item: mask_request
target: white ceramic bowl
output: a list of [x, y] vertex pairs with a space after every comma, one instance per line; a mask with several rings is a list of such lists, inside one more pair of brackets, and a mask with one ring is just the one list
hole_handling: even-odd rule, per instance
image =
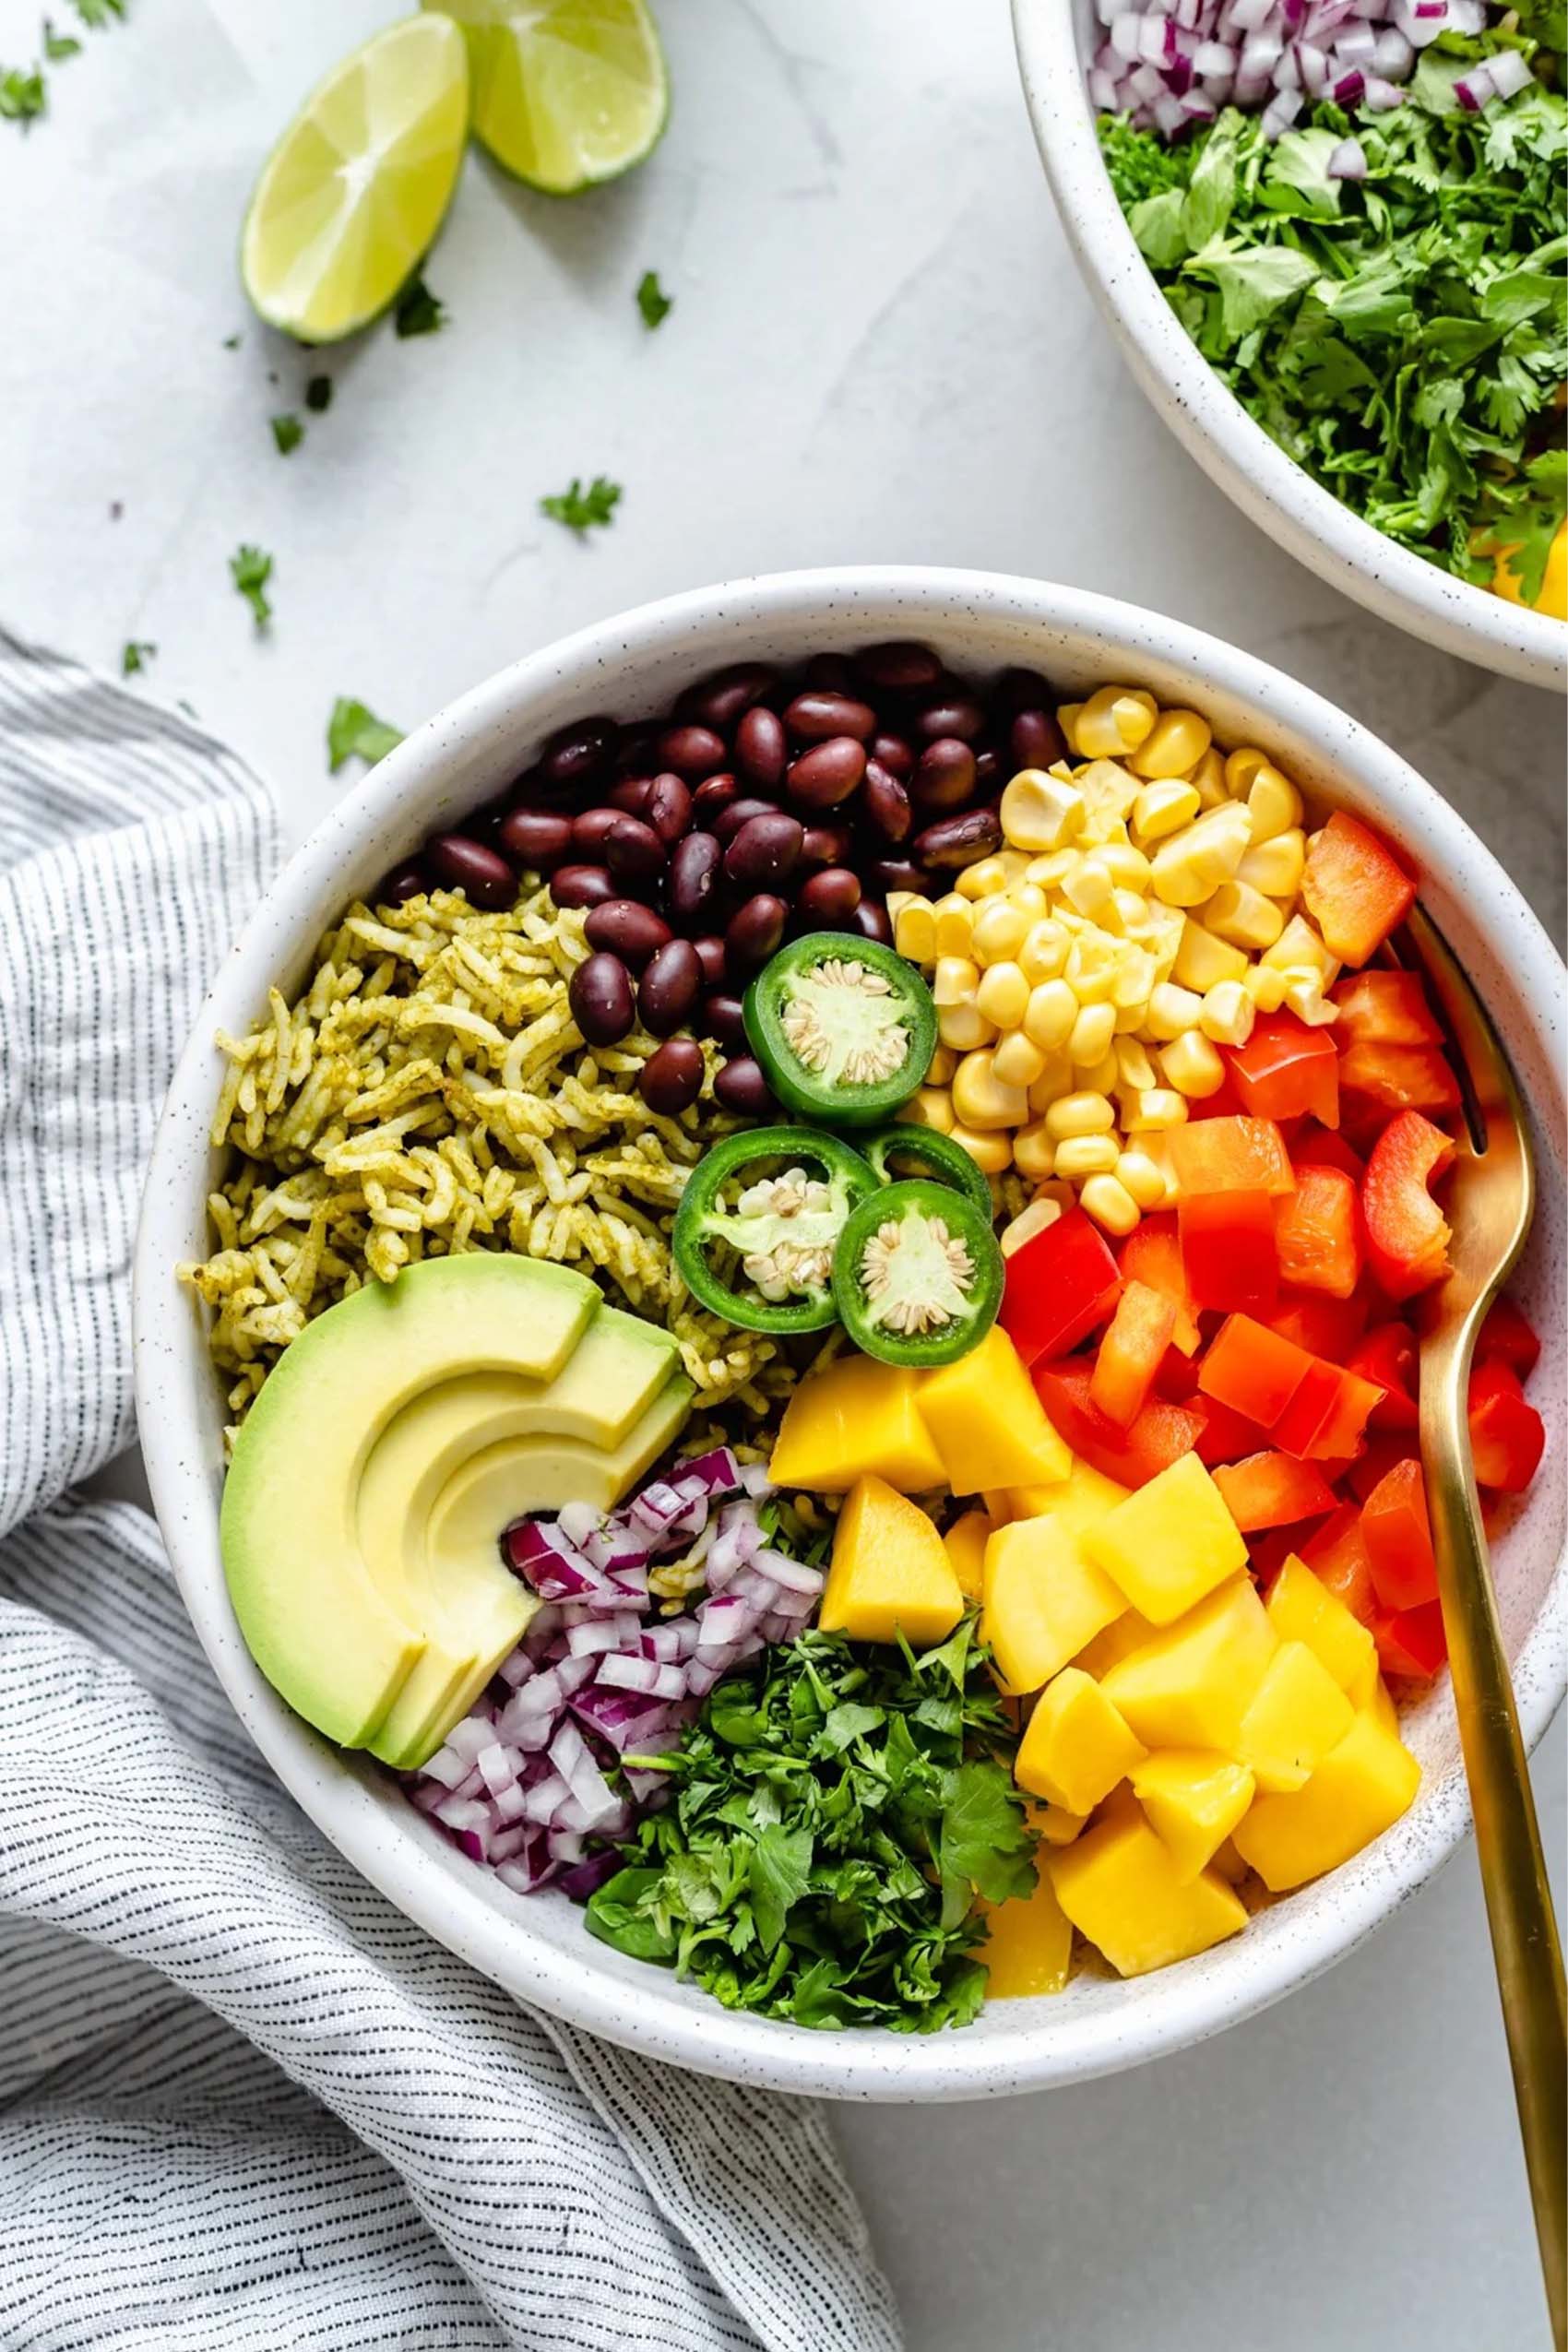
[[223, 1415], [196, 1306], [174, 1280], [174, 1264], [207, 1253], [204, 1203], [217, 1172], [208, 1134], [221, 1072], [215, 1030], [242, 1031], [263, 1008], [269, 982], [291, 992], [337, 910], [435, 828], [493, 796], [529, 763], [547, 732], [590, 709], [647, 716], [687, 682], [738, 658], [797, 660], [815, 651], [911, 636], [932, 641], [954, 668], [982, 672], [1011, 662], [1040, 667], [1066, 691], [1125, 678], [1208, 714], [1222, 742], [1259, 742], [1310, 790], [1369, 813], [1420, 861], [1425, 898], [1490, 1001], [1537, 1115], [1543, 1195], [1520, 1289], [1548, 1349], [1531, 1388], [1553, 1434], [1546, 1467], [1498, 1549], [1504, 1622], [1526, 1739], [1538, 1740], [1565, 1688], [1562, 1460], [1564, 1433], [1562, 969], [1523, 898], [1455, 814], [1376, 737], [1276, 671], [1183, 625], [1107, 599], [1019, 579], [937, 569], [807, 572], [728, 585], [642, 608], [522, 659], [422, 727], [333, 811], [273, 885], [226, 962], [179, 1064], [156, 1143], [137, 1248], [136, 1355], [140, 1431], [156, 1504], [187, 1608], [235, 1708], [286, 1786], [342, 1852], [402, 1910], [518, 1997], [645, 2052], [726, 2076], [797, 2091], [875, 2098], [962, 2097], [1022, 2090], [1126, 2066], [1211, 2034], [1294, 1989], [1349, 1950], [1437, 1868], [1467, 1829], [1467, 1808], [1447, 1688], [1436, 1690], [1411, 1721], [1424, 1781], [1412, 1812], [1349, 1866], [1274, 1907], [1210, 1954], [1127, 1984], [1083, 1977], [1059, 1998], [993, 2003], [972, 2027], [923, 2037], [877, 2032], [819, 2033], [729, 2012], [698, 1991], [592, 1941], [564, 1896], [516, 1897], [458, 1855], [372, 1764], [334, 1750], [293, 1716], [258, 1674], [241, 1641], [227, 1598], [217, 1537]]
[[1515, 679], [1562, 690], [1568, 685], [1568, 625], [1454, 577], [1376, 531], [1297, 466], [1253, 420], [1203, 358], [1176, 318], [1133, 239], [1103, 164], [1084, 75], [1100, 35], [1091, 0], [1012, 0], [1016, 37], [1031, 124], [1063, 222], [1087, 282], [1103, 310], [1144, 392], [1206, 473], [1251, 518], [1321, 577], [1384, 618], [1449, 652]]

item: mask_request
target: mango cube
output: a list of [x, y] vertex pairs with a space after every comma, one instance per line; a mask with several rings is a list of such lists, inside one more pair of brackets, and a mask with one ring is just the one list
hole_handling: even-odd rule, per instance
[[1020, 1787], [1071, 1813], [1087, 1814], [1146, 1753], [1093, 1678], [1069, 1665], [1051, 1681], [1036, 1704], [1015, 1761], [1015, 1777]]
[[1014, 1488], [1010, 1492], [1012, 1517], [1053, 1515], [1075, 1535], [1082, 1535], [1101, 1522], [1131, 1491], [1079, 1458], [1073, 1457], [1065, 1482], [1051, 1488], [1036, 1487]]
[[1133, 1767], [1130, 1776], [1134, 1796], [1140, 1800], [1150, 1824], [1170, 1853], [1179, 1881], [1187, 1884], [1211, 1863], [1252, 1803], [1254, 1791], [1253, 1775], [1247, 1767], [1212, 1751], [1170, 1749], [1152, 1753]]
[[1039, 1802], [1028, 1802], [1025, 1807], [1029, 1827], [1050, 1845], [1060, 1846], [1071, 1843], [1086, 1827], [1089, 1815], [1072, 1812], [1059, 1805]]
[[1130, 1603], [1157, 1625], [1172, 1622], [1248, 1562], [1245, 1543], [1210, 1473], [1194, 1452], [1181, 1456], [1118, 1504], [1084, 1537], [1090, 1557], [1113, 1577]]
[[1265, 1609], [1280, 1642], [1304, 1643], [1358, 1706], [1370, 1693], [1368, 1668], [1376, 1678], [1375, 1649], [1371, 1633], [1297, 1555], [1287, 1558], [1266, 1598]]
[[1232, 1835], [1238, 1851], [1273, 1892], [1284, 1892], [1342, 1864], [1385, 1830], [1408, 1809], [1420, 1781], [1420, 1765], [1391, 1728], [1369, 1709], [1357, 1715], [1348, 1732], [1317, 1767], [1303, 1788], [1293, 1793], [1259, 1796]]
[[927, 1373], [918, 1392], [920, 1411], [944, 1465], [946, 1480], [956, 1494], [1031, 1484], [1051, 1485], [1066, 1479], [1074, 1458], [1048, 1418], [1014, 1344], [999, 1324], [993, 1324], [979, 1345], [955, 1362]]
[[1244, 1927], [1248, 1914], [1232, 1889], [1213, 1872], [1204, 1871], [1186, 1883], [1180, 1879], [1170, 1854], [1139, 1811], [1131, 1808], [1051, 1856], [1048, 1867], [1058, 1902], [1071, 1923], [1090, 1941], [1123, 1977], [1135, 1975], [1200, 1953]]
[[919, 1375], [913, 1369], [888, 1365], [857, 1353], [808, 1375], [798, 1384], [786, 1409], [768, 1470], [773, 1484], [826, 1493], [848, 1492], [863, 1475], [875, 1476], [903, 1493], [924, 1492], [944, 1483], [944, 1467], [918, 1409]]
[[1364, 1711], [1370, 1713], [1380, 1725], [1395, 1736], [1398, 1736], [1398, 1715], [1392, 1694], [1381, 1673], [1373, 1670], [1364, 1701], [1358, 1702], [1353, 1693], [1348, 1693], [1358, 1713]]
[[987, 1998], [1015, 1998], [1060, 1992], [1068, 1981], [1073, 1930], [1059, 1904], [1049, 1875], [1042, 1867], [1035, 1892], [1028, 1898], [1015, 1898], [987, 1911], [985, 1939], [974, 1953], [988, 1969]]
[[1252, 1770], [1260, 1792], [1285, 1793], [1301, 1788], [1324, 1758], [1349, 1730], [1354, 1714], [1350, 1702], [1324, 1664], [1303, 1642], [1283, 1642], [1269, 1661], [1261, 1683], [1242, 1718], [1237, 1754]]
[[966, 1598], [980, 1601], [983, 1597], [983, 1569], [986, 1545], [997, 1524], [983, 1512], [972, 1511], [964, 1514], [944, 1534], [943, 1540], [960, 1588]]
[[1213, 1871], [1231, 1885], [1238, 1887], [1248, 1875], [1249, 1867], [1237, 1849], [1233, 1835], [1224, 1840], [1215, 1853], [1210, 1867]]
[[1100, 1686], [1146, 1748], [1197, 1747], [1235, 1753], [1244, 1715], [1260, 1684], [1277, 1642], [1249, 1579], [1241, 1575], [1220, 1587], [1182, 1618], [1109, 1669]]
[[891, 1644], [900, 1631], [912, 1648], [923, 1649], [942, 1641], [963, 1615], [963, 1596], [941, 1537], [926, 1515], [878, 1477], [864, 1476], [854, 1485], [839, 1515], [818, 1621], [824, 1631], [841, 1631], [853, 1639]]
[[1071, 1662], [1099, 1681], [1123, 1657], [1149, 1642], [1158, 1630], [1136, 1610], [1129, 1609], [1100, 1632]]
[[1126, 1606], [1113, 1582], [1086, 1557], [1074, 1535], [1053, 1515], [1016, 1521], [993, 1533], [985, 1548], [983, 1638], [991, 1646], [1005, 1687], [1016, 1695], [1041, 1687]]

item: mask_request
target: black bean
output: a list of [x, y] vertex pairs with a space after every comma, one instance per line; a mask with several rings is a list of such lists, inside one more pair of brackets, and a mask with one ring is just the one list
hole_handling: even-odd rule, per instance
[[755, 791], [777, 792], [783, 778], [787, 754], [787, 737], [781, 718], [765, 706], [759, 705], [747, 710], [739, 723], [735, 736], [735, 766]]
[[576, 969], [568, 986], [568, 998], [572, 1016], [586, 1040], [592, 1045], [609, 1045], [620, 1041], [632, 1028], [636, 1018], [631, 983], [624, 967], [614, 955], [598, 951], [585, 959]]
[[675, 922], [687, 931], [701, 925], [719, 883], [722, 854], [719, 843], [710, 833], [691, 832], [676, 844], [670, 861], [668, 894], [670, 909]]
[[777, 814], [772, 802], [754, 797], [742, 797], [731, 802], [709, 821], [708, 828], [721, 843], [727, 844], [743, 826], [756, 816]]
[[619, 815], [604, 836], [603, 854], [612, 874], [622, 881], [643, 883], [663, 873], [667, 855], [665, 844], [652, 826], [637, 817]]
[[572, 845], [577, 858], [598, 861], [603, 858], [605, 841], [612, 828], [623, 819], [624, 812], [614, 807], [596, 806], [580, 813], [572, 820]]
[[916, 734], [928, 744], [939, 739], [956, 738], [966, 742], [973, 742], [985, 731], [986, 713], [978, 701], [956, 692], [949, 692], [922, 705], [916, 713], [914, 723]]
[[876, 730], [876, 713], [869, 704], [841, 694], [821, 691], [809, 691], [796, 695], [783, 712], [783, 722], [790, 734], [799, 742], [820, 743], [837, 737], [851, 737], [863, 743]]
[[668, 848], [686, 832], [692, 822], [693, 795], [686, 784], [671, 772], [654, 778], [644, 809], [638, 813]]
[[439, 884], [449, 889], [464, 891], [472, 906], [493, 911], [512, 907], [517, 894], [517, 881], [508, 863], [495, 849], [459, 833], [445, 833], [433, 836], [424, 846], [424, 858]]
[[689, 939], [672, 938], [655, 952], [643, 974], [637, 994], [638, 1016], [643, 1027], [655, 1036], [667, 1037], [687, 1023], [700, 993], [703, 977], [701, 964]]
[[866, 767], [866, 755], [862, 743], [847, 733], [818, 743], [792, 760], [785, 779], [785, 795], [794, 803], [813, 810], [832, 807], [848, 798], [859, 786]]
[[1051, 765], [1068, 757], [1066, 742], [1053, 715], [1037, 707], [1022, 709], [1014, 716], [1009, 732], [1009, 745], [1014, 773], [1024, 768], [1048, 769]]
[[910, 845], [914, 861], [944, 869], [959, 869], [1001, 849], [1003, 837], [999, 816], [993, 808], [978, 808], [949, 815], [925, 827]]
[[921, 753], [909, 793], [915, 804], [927, 813], [958, 808], [972, 796], [976, 782], [976, 756], [968, 743], [955, 737], [943, 737], [928, 743]]
[[771, 1107], [772, 1099], [760, 1065], [751, 1056], [738, 1056], [726, 1061], [716, 1073], [713, 1088], [715, 1099], [725, 1109], [741, 1117], [756, 1118], [764, 1116]]
[[428, 890], [430, 884], [424, 871], [417, 861], [409, 861], [390, 871], [371, 895], [371, 904], [377, 906], [398, 906]]
[[711, 934], [696, 937], [692, 943], [698, 958], [705, 986], [710, 989], [720, 988], [725, 973], [725, 950], [722, 937]]
[[712, 730], [693, 724], [667, 727], [657, 739], [658, 756], [660, 768], [671, 770], [688, 783], [697, 783], [723, 767], [729, 755], [722, 737]]
[[742, 1004], [739, 996], [716, 991], [707, 996], [702, 1011], [701, 1025], [704, 1031], [728, 1051], [742, 1051], [746, 1047]]
[[912, 823], [911, 802], [904, 783], [873, 758], [867, 763], [859, 804], [868, 823], [881, 838], [895, 845], [907, 837]]
[[853, 675], [849, 659], [839, 653], [825, 652], [812, 656], [806, 664], [803, 674], [806, 684], [812, 688], [837, 694], [852, 692]]
[[781, 942], [789, 910], [783, 899], [772, 894], [759, 893], [749, 897], [731, 917], [725, 932], [727, 968], [742, 974], [767, 962]]
[[854, 658], [854, 667], [862, 678], [875, 689], [896, 692], [916, 692], [934, 685], [944, 674], [940, 657], [932, 648], [910, 640], [883, 644], [861, 649]]
[[880, 731], [873, 735], [868, 747], [870, 759], [876, 762], [887, 772], [902, 782], [908, 782], [914, 771], [915, 752], [904, 737], [896, 733]]
[[1047, 679], [1036, 670], [1011, 666], [999, 673], [991, 689], [992, 702], [1000, 712], [1009, 714], [1027, 708], [1049, 709], [1059, 698]]
[[624, 778], [612, 786], [607, 796], [609, 803], [621, 813], [641, 817], [644, 814], [653, 788], [654, 778], [645, 776]]
[[592, 908], [615, 898], [618, 895], [615, 884], [605, 867], [594, 863], [578, 862], [560, 866], [550, 880], [551, 897], [558, 909]]
[[975, 753], [974, 794], [979, 798], [984, 799], [999, 792], [1011, 769], [1004, 774], [1001, 754], [993, 746], [983, 746]]
[[874, 860], [866, 871], [866, 877], [874, 889], [885, 894], [896, 891], [905, 891], [921, 895], [925, 894], [930, 878], [926, 868], [907, 859]]
[[818, 868], [848, 865], [853, 853], [853, 837], [849, 826], [838, 821], [827, 821], [805, 826], [800, 858], [803, 865]]
[[733, 833], [725, 852], [724, 868], [726, 879], [734, 888], [749, 892], [788, 883], [799, 863], [804, 831], [799, 820], [781, 812], [772, 811], [754, 816]]
[[711, 828], [714, 820], [722, 810], [736, 800], [739, 789], [733, 775], [726, 772], [709, 778], [696, 787], [692, 795], [692, 823], [700, 828]]
[[797, 903], [799, 915], [807, 920], [808, 926], [832, 930], [846, 925], [861, 900], [861, 886], [856, 874], [845, 867], [829, 867], [809, 876], [800, 889]]
[[704, 1062], [700, 1047], [691, 1039], [671, 1039], [647, 1058], [638, 1076], [639, 1089], [647, 1107], [656, 1114], [668, 1117], [678, 1116], [698, 1099], [704, 1074]]
[[590, 948], [612, 953], [634, 972], [640, 972], [650, 957], [672, 938], [671, 928], [657, 912], [631, 898], [615, 898], [593, 907], [584, 924], [585, 936]]
[[889, 946], [893, 942], [892, 926], [885, 908], [877, 901], [862, 897], [850, 918], [849, 927], [869, 939]]
[[741, 663], [726, 669], [682, 694], [676, 705], [677, 716], [717, 732], [727, 734], [737, 725], [743, 714], [777, 683], [778, 672], [763, 663]]
[[499, 831], [499, 848], [517, 866], [548, 875], [571, 854], [573, 836], [571, 821], [564, 814], [529, 809], [514, 809], [503, 819]]
[[539, 763], [540, 777], [546, 785], [556, 790], [578, 790], [598, 777], [604, 769], [619, 738], [620, 730], [615, 719], [595, 716], [558, 730], [548, 741]]

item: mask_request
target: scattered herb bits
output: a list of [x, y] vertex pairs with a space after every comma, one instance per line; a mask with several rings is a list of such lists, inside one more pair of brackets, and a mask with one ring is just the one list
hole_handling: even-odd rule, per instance
[[672, 298], [663, 292], [657, 271], [648, 270], [641, 277], [636, 291], [636, 303], [645, 325], [650, 330], [657, 329], [673, 307]]
[[18, 121], [25, 125], [46, 111], [45, 88], [42, 73], [35, 67], [30, 73], [19, 68], [0, 69], [0, 119]]
[[596, 476], [585, 492], [578, 478], [574, 478], [566, 492], [542, 497], [540, 502], [540, 512], [581, 535], [590, 528], [608, 526], [622, 494], [621, 486], [601, 475]]
[[282, 455], [289, 455], [304, 438], [304, 429], [297, 415], [289, 412], [273, 416], [270, 421], [271, 430], [278, 451]]
[[336, 775], [350, 757], [358, 756], [373, 766], [403, 741], [403, 732], [374, 716], [362, 702], [340, 696], [336, 702], [327, 729], [330, 772]]
[[125, 678], [143, 672], [158, 649], [156, 644], [148, 641], [127, 640], [123, 647], [121, 660], [121, 673]]
[[271, 618], [272, 607], [266, 594], [266, 587], [272, 575], [273, 560], [269, 554], [256, 547], [242, 544], [230, 560], [230, 568], [234, 588], [249, 602], [257, 628], [264, 627]]
[[333, 394], [333, 380], [327, 374], [320, 374], [310, 378], [305, 387], [304, 403], [307, 410], [313, 413], [325, 413], [330, 406]]
[[397, 300], [394, 315], [395, 330], [400, 339], [438, 332], [445, 323], [445, 306], [424, 283], [422, 276], [417, 274], [407, 282]]
[[53, 63], [60, 63], [80, 53], [82, 43], [72, 36], [56, 33], [50, 20], [46, 18], [43, 21], [43, 46], [46, 60]]

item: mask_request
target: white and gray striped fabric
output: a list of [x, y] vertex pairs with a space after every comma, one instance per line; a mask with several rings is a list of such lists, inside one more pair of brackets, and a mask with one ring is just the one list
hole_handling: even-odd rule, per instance
[[897, 2352], [898, 2324], [819, 2109], [659, 2068], [526, 2011], [425, 1938], [352, 1872], [272, 1783], [204, 1666], [146, 1513], [72, 1490], [131, 1439], [127, 1270], [141, 1167], [171, 1063], [208, 975], [270, 871], [278, 845], [265, 792], [241, 764], [185, 720], [0, 635], [0, 2344], [6, 2352]]

